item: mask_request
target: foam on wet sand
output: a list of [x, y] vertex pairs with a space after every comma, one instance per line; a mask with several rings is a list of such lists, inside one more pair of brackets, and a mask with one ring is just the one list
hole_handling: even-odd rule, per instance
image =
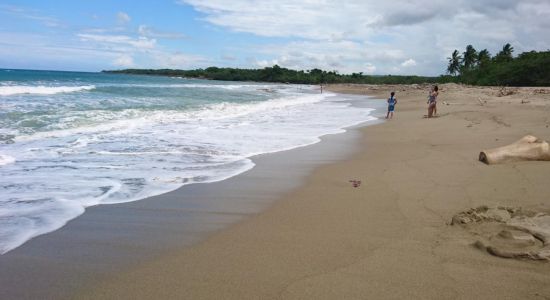
[[[479, 236], [459, 226], [448, 225], [453, 216], [474, 207], [519, 207], [532, 211], [548, 210], [550, 164], [546, 162], [519, 162], [489, 166], [478, 161], [478, 151], [510, 143], [529, 133], [548, 140], [550, 98], [547, 93], [537, 93], [532, 89], [517, 89], [515, 94], [499, 95], [497, 88], [479, 88], [451, 85], [440, 86], [438, 118], [423, 119], [426, 110], [425, 99], [429, 86], [385, 86], [339, 85], [330, 88], [337, 91], [365, 93], [386, 97], [390, 91], [396, 91], [399, 102], [393, 119], [381, 125], [362, 128], [361, 152], [342, 162], [338, 162], [316, 169], [301, 188], [282, 198], [268, 210], [215, 235], [196, 246], [179, 250], [115, 275], [79, 294], [82, 298], [175, 298], [183, 296], [196, 299], [290, 298], [295, 299], [385, 299], [389, 298], [444, 299], [452, 298], [473, 299], [536, 299], [550, 296], [550, 265], [544, 262], [501, 258], [479, 250], [474, 245]], [[519, 231], [503, 232], [492, 241], [514, 239], [519, 243], [539, 245], [540, 239], [533, 240]], [[349, 180], [361, 180], [361, 186], [353, 187]]]

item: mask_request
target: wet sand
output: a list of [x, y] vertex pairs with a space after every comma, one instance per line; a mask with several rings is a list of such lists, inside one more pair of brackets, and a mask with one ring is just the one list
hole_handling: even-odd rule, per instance
[[[361, 135], [357, 129], [350, 129], [347, 133], [324, 136], [321, 142], [310, 146], [277, 153], [261, 155], [252, 158], [256, 165], [253, 169], [235, 177], [217, 183], [187, 185], [173, 192], [131, 203], [91, 207], [81, 216], [71, 221], [58, 231], [37, 237], [0, 257], [0, 299], [74, 299], [76, 291], [88, 288], [145, 262], [159, 259], [201, 241], [206, 237], [268, 208], [275, 201], [302, 185], [306, 177], [317, 166], [341, 160], [359, 150], [357, 141]], [[380, 106], [380, 100], [366, 100], [364, 96], [348, 99], [355, 105]]]
[[[328, 88], [338, 91], [387, 97], [391, 90], [396, 90], [398, 102], [394, 119], [383, 124], [360, 129], [360, 151], [349, 158], [318, 167], [303, 182], [300, 187], [281, 197], [267, 210], [249, 217], [193, 246], [177, 248], [158, 257], [142, 262], [82, 289], [75, 297], [83, 299], [280, 299], [541, 299], [550, 298], [550, 264], [542, 261], [500, 258], [475, 246], [480, 234], [475, 228], [449, 224], [456, 214], [481, 205], [518, 207], [543, 212], [550, 210], [550, 162], [520, 162], [498, 165], [485, 165], [477, 160], [480, 150], [509, 144], [527, 134], [550, 140], [550, 100], [548, 90], [520, 89], [510, 94], [497, 88], [475, 88], [453, 85], [441, 86], [437, 118], [425, 119], [427, 86], [379, 86], [337, 85]], [[361, 184], [355, 188], [350, 180], [360, 180]]]

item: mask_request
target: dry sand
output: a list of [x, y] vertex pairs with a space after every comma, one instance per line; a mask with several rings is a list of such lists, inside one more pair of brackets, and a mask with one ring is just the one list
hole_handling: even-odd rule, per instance
[[[303, 186], [278, 201], [267, 210], [216, 234], [196, 246], [177, 250], [107, 279], [101, 284], [82, 291], [75, 298], [130, 299], [275, 299], [546, 299], [550, 299], [550, 263], [536, 260], [507, 259], [494, 256], [474, 245], [480, 238], [497, 233], [490, 222], [479, 227], [474, 224], [450, 225], [454, 215], [482, 205], [514, 207], [542, 213], [550, 211], [550, 162], [521, 162], [489, 166], [477, 161], [479, 150], [507, 145], [527, 134], [550, 140], [550, 89], [521, 89], [475, 88], [449, 84], [441, 86], [437, 118], [425, 119], [428, 86], [391, 86], [333, 85], [330, 90], [387, 97], [390, 91], [395, 90], [399, 101], [394, 118], [384, 124], [362, 128], [362, 151], [347, 160], [319, 167], [308, 178]], [[361, 184], [355, 188], [350, 180], [360, 180]]]

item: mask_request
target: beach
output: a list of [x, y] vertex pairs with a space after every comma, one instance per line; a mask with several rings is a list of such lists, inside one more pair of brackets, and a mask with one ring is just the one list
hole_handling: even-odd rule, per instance
[[371, 114], [384, 120], [385, 110], [380, 103], [394, 90], [398, 101], [394, 118], [383, 122], [370, 122], [349, 128], [346, 133], [324, 135], [320, 143], [290, 150], [252, 157], [255, 167], [244, 173], [219, 182], [188, 185], [174, 191], [135, 202], [89, 207], [85, 213], [57, 231], [34, 238], [20, 247], [0, 257], [0, 299], [146, 299], [157, 298], [180, 299], [395, 299], [399, 298], [444, 299], [542, 299], [550, 297], [550, 265], [545, 260], [504, 258], [491, 254], [477, 242], [499, 233], [494, 222], [451, 225], [456, 216], [480, 206], [518, 208], [542, 214], [550, 212], [549, 162], [535, 161], [488, 165], [478, 161], [479, 151], [509, 144], [528, 134], [548, 140], [550, 131], [550, 88], [523, 88], [473, 87], [450, 84], [440, 86], [438, 118], [426, 119], [428, 85], [345, 85], [327, 86], [331, 92], [357, 95], [352, 98], [354, 105], [367, 108], [382, 107]]
[[0, 54], [0, 300], [194, 299], [550, 299], [550, 34], [550, 0], [512, 1], [438, 1], [429, 3], [401, 0], [386, 3], [372, 0], [350, 1], [226, 1], [120, 1], [12, 1], [1, 5]]
[[[550, 266], [547, 262], [524, 259], [507, 259], [495, 256], [474, 246], [480, 234], [471, 226], [450, 225], [453, 215], [481, 205], [519, 207], [545, 213], [550, 210], [548, 178], [550, 163], [537, 161], [487, 165], [478, 161], [479, 151], [509, 144], [528, 134], [548, 140], [550, 132], [550, 98], [547, 89], [515, 89], [508, 95], [498, 88], [482, 88], [453, 85], [441, 85], [437, 118], [425, 119], [427, 86], [381, 86], [337, 85], [328, 87], [331, 91], [364, 94], [385, 98], [395, 89], [398, 102], [394, 118], [382, 124], [359, 129], [359, 150], [345, 159], [328, 163], [316, 168], [291, 192], [280, 197], [263, 212], [254, 214], [190, 247], [175, 248], [154, 259], [144, 261], [120, 272], [115, 272], [81, 289], [73, 298], [132, 299], [168, 298], [201, 299], [394, 299], [401, 298], [434, 299], [544, 299], [550, 297]], [[350, 180], [360, 180], [361, 184], [355, 188]]]

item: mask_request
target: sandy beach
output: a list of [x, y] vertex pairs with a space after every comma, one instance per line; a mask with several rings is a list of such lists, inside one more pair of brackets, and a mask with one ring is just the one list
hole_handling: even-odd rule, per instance
[[[454, 215], [480, 206], [520, 208], [542, 214], [550, 212], [548, 177], [550, 173], [550, 162], [535, 161], [488, 165], [478, 162], [479, 151], [509, 144], [528, 134], [550, 140], [550, 90], [534, 88], [509, 89], [468, 87], [450, 84], [441, 86], [437, 118], [425, 119], [427, 86], [390, 86], [334, 85], [328, 88], [336, 92], [364, 94], [386, 98], [393, 89], [399, 101], [394, 118], [385, 123], [360, 129], [360, 150], [348, 158], [317, 167], [291, 194], [282, 196], [263, 212], [255, 214], [191, 247], [176, 247], [170, 252], [133, 266], [128, 271], [118, 272], [84, 288], [72, 298], [87, 299], [401, 299], [550, 299], [550, 263], [529, 259], [508, 259], [495, 256], [474, 245], [479, 239], [489, 239], [499, 231], [486, 224], [450, 225]], [[359, 186], [353, 187], [353, 180], [362, 181]]]

